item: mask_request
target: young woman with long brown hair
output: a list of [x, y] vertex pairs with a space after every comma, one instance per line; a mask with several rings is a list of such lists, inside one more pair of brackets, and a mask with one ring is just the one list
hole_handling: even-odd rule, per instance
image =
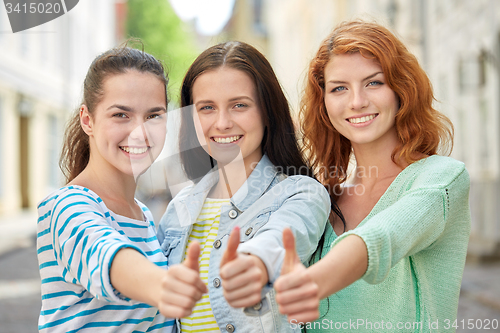
[[185, 255], [188, 245], [196, 239], [201, 242], [200, 275], [208, 286], [208, 293], [197, 303], [192, 316], [179, 319], [181, 332], [293, 332], [285, 317], [279, 314], [271, 285], [278, 276], [284, 255], [284, 249], [281, 243], [281, 233], [286, 226], [291, 227], [299, 243], [297, 253], [302, 261], [307, 262], [315, 249], [327, 219], [330, 208], [328, 193], [312, 175], [300, 152], [287, 100], [269, 62], [257, 49], [243, 42], [226, 42], [208, 48], [193, 62], [184, 79], [181, 92], [182, 120], [179, 144], [182, 166], [194, 184], [180, 191], [173, 199], [160, 223], [158, 237], [170, 263], [179, 263]]
[[[450, 120], [433, 108], [434, 98], [430, 81], [416, 59], [389, 30], [377, 24], [360, 21], [342, 23], [325, 39], [310, 64], [307, 83], [302, 103], [302, 125], [305, 149], [311, 162], [342, 212], [340, 216], [332, 215], [310, 267], [306, 269], [293, 261], [293, 238], [285, 231], [285, 244], [290, 259], [275, 286], [280, 310], [288, 315], [292, 323], [305, 322], [307, 331], [318, 332], [327, 328], [333, 329], [370, 331], [411, 329], [415, 331], [450, 331], [456, 318], [459, 293], [470, 229], [470, 214], [468, 201], [469, 177], [463, 163], [437, 154], [440, 147], [451, 147], [453, 130]], [[355, 165], [349, 168], [351, 160]]]
[[167, 81], [162, 64], [149, 54], [127, 47], [119, 47], [101, 54], [91, 64], [84, 82], [83, 102], [68, 124], [61, 162], [67, 178], [67, 185], [48, 195], [38, 206], [37, 243], [42, 295], [42, 306], [38, 327], [40, 332], [170, 332], [175, 329], [173, 318], [190, 314], [192, 307], [206, 289], [199, 276], [197, 259], [200, 246], [194, 242], [184, 263], [167, 268], [167, 259], [160, 249], [151, 212], [141, 203], [134, 198], [137, 177], [149, 167], [161, 152], [166, 135]]

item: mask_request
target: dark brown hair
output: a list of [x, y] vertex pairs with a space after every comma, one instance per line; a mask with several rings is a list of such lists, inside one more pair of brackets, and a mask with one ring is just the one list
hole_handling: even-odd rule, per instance
[[[267, 60], [260, 52], [250, 45], [245, 43], [232, 41], [219, 44], [209, 48], [199, 55], [190, 67], [183, 81], [181, 92], [181, 107], [191, 106], [193, 102], [192, 91], [193, 85], [196, 79], [205, 72], [214, 70], [224, 66], [244, 72], [252, 79], [255, 85], [265, 130], [262, 142], [262, 154], [266, 154], [272, 163], [287, 175], [300, 174], [312, 176], [312, 172], [303, 160], [296, 138], [295, 129], [291, 116], [288, 102], [272, 68]], [[200, 145], [197, 138], [191, 113], [189, 107], [182, 111], [182, 117], [179, 143], [181, 162], [188, 177], [193, 180], [200, 178], [210, 170], [215, 163]]]
[[[125, 46], [111, 49], [95, 58], [90, 67], [84, 80], [83, 97], [82, 105], [86, 105], [91, 116], [99, 102], [102, 100], [104, 92], [104, 83], [105, 79], [112, 75], [121, 74], [125, 73], [129, 70], [134, 70], [144, 73], [151, 73], [164, 83], [165, 87], [165, 96], [168, 104], [167, 89], [168, 80], [162, 64], [150, 54]], [[80, 124], [79, 107], [70, 120], [66, 128], [64, 142], [59, 165], [68, 183], [81, 173], [88, 164], [90, 156], [90, 150], [88, 136], [83, 130]]]

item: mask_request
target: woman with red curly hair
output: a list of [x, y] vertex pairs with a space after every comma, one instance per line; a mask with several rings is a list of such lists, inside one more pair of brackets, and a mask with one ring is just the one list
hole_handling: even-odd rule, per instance
[[434, 97], [430, 81], [416, 59], [389, 30], [377, 24], [359, 21], [341, 23], [325, 40], [310, 64], [307, 83], [301, 109], [304, 148], [312, 165], [329, 191], [332, 201], [337, 202], [340, 212], [331, 216], [310, 267], [306, 269], [295, 258], [292, 235], [286, 230], [283, 237], [287, 255], [281, 276], [275, 284], [280, 311], [287, 314], [292, 325], [302, 323], [307, 332], [329, 329], [372, 331], [452, 331], [457, 312], [458, 300], [470, 229], [470, 215], [468, 198], [470, 182], [464, 164], [451, 158], [437, 155], [438, 148], [452, 147], [453, 129], [450, 120], [433, 108]]

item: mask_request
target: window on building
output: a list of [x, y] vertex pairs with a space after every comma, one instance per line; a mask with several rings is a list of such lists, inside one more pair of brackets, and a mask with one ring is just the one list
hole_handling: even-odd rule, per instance
[[456, 124], [454, 124], [456, 128], [455, 145], [457, 145], [459, 154], [457, 157], [461, 162], [467, 163], [467, 157], [470, 153], [467, 149], [466, 145], [467, 139], [467, 133], [466, 123], [467, 125], [465, 114], [463, 109], [460, 106], [457, 110], [457, 120], [458, 120]]
[[468, 93], [473, 93], [480, 85], [481, 74], [480, 64], [477, 57], [473, 56], [467, 56], [459, 60], [458, 67], [458, 72], [459, 84], [460, 92], [465, 94]]
[[[3, 103], [3, 102], [1, 98], [0, 99], [0, 160], [5, 161], [5, 158], [3, 148], [4, 141], [2, 136], [3, 136], [5, 132], [4, 127]], [[0, 198], [3, 197], [4, 187], [4, 163], [0, 163]]]
[[4, 22], [3, 18], [7, 16], [6, 12], [5, 14], [4, 11], [4, 6], [0, 6], [0, 42], [2, 41], [4, 33], [3, 34], [5, 27], [4, 29], [4, 25], [3, 27]]
[[28, 56], [29, 48], [29, 38], [28, 33], [24, 32], [19, 32], [21, 41], [20, 44], [20, 52], [23, 57], [27, 57]]
[[391, 27], [395, 27], [396, 25], [396, 19], [398, 12], [398, 8], [397, 4], [395, 0], [390, 0], [387, 6], [387, 14], [390, 24]]
[[254, 29], [257, 34], [265, 35], [266, 34], [266, 30], [264, 20], [264, 5], [263, 0], [253, 0], [253, 23]]
[[479, 83], [478, 81], [480, 89], [481, 88], [485, 86], [487, 82], [487, 65], [488, 55], [487, 51], [483, 49], [480, 53], [478, 58], [479, 70], [479, 79], [478, 77]]
[[48, 166], [48, 186], [52, 188], [56, 188], [60, 186], [60, 176], [58, 164], [58, 160], [59, 146], [60, 143], [58, 133], [59, 133], [58, 126], [58, 122], [57, 118], [53, 115], [48, 115], [48, 161], [47, 159]]
[[490, 157], [489, 150], [491, 142], [489, 135], [489, 128], [488, 124], [489, 124], [491, 117], [489, 117], [488, 106], [487, 99], [483, 96], [481, 96], [479, 102], [479, 108], [480, 124], [485, 124], [484, 128], [478, 133], [480, 137], [479, 142], [481, 142], [480, 147], [480, 155], [479, 157], [481, 162], [480, 164], [483, 169], [488, 169], [490, 165], [489, 161]]

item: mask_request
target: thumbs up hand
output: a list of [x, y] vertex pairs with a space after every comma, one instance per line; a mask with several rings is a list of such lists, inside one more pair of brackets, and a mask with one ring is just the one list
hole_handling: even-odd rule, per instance
[[294, 270], [296, 264], [301, 264], [298, 256], [295, 249], [295, 242], [293, 233], [290, 228], [286, 228], [283, 232], [283, 245], [285, 249], [285, 256], [283, 264], [281, 270], [281, 275], [288, 274]]
[[193, 241], [188, 248], [186, 258], [182, 264], [186, 267], [191, 269], [199, 273], [199, 262], [198, 260], [200, 252], [200, 245], [197, 241]]
[[265, 266], [261, 259], [256, 256], [237, 252], [237, 249], [240, 242], [240, 230], [236, 226], [232, 231], [228, 240], [228, 244], [220, 263], [220, 275], [222, 279], [223, 294], [229, 304], [235, 308], [248, 307], [257, 304], [261, 299], [261, 293], [262, 287], [268, 282], [268, 274]]
[[202, 297], [202, 295], [208, 292], [207, 287], [201, 279], [199, 275], [199, 267], [198, 260], [200, 252], [200, 246], [198, 242], [192, 242], [188, 249], [185, 261], [181, 264], [173, 265], [166, 271], [162, 281], [162, 288], [158, 308], [164, 316], [172, 318], [182, 318], [190, 315], [194, 306]]
[[276, 281], [274, 285], [276, 292], [276, 300], [279, 306], [279, 311], [287, 316], [290, 322], [309, 322], [319, 317], [319, 302], [318, 287], [309, 274], [307, 269], [300, 261], [295, 249], [295, 241], [292, 231], [287, 227], [283, 232], [283, 243], [285, 250], [285, 256], [281, 271], [281, 275]]
[[236, 226], [231, 233], [228, 240], [228, 244], [220, 263], [220, 267], [222, 267], [227, 263], [231, 261], [236, 259], [238, 255], [236, 251], [240, 242], [240, 230], [238, 226]]

